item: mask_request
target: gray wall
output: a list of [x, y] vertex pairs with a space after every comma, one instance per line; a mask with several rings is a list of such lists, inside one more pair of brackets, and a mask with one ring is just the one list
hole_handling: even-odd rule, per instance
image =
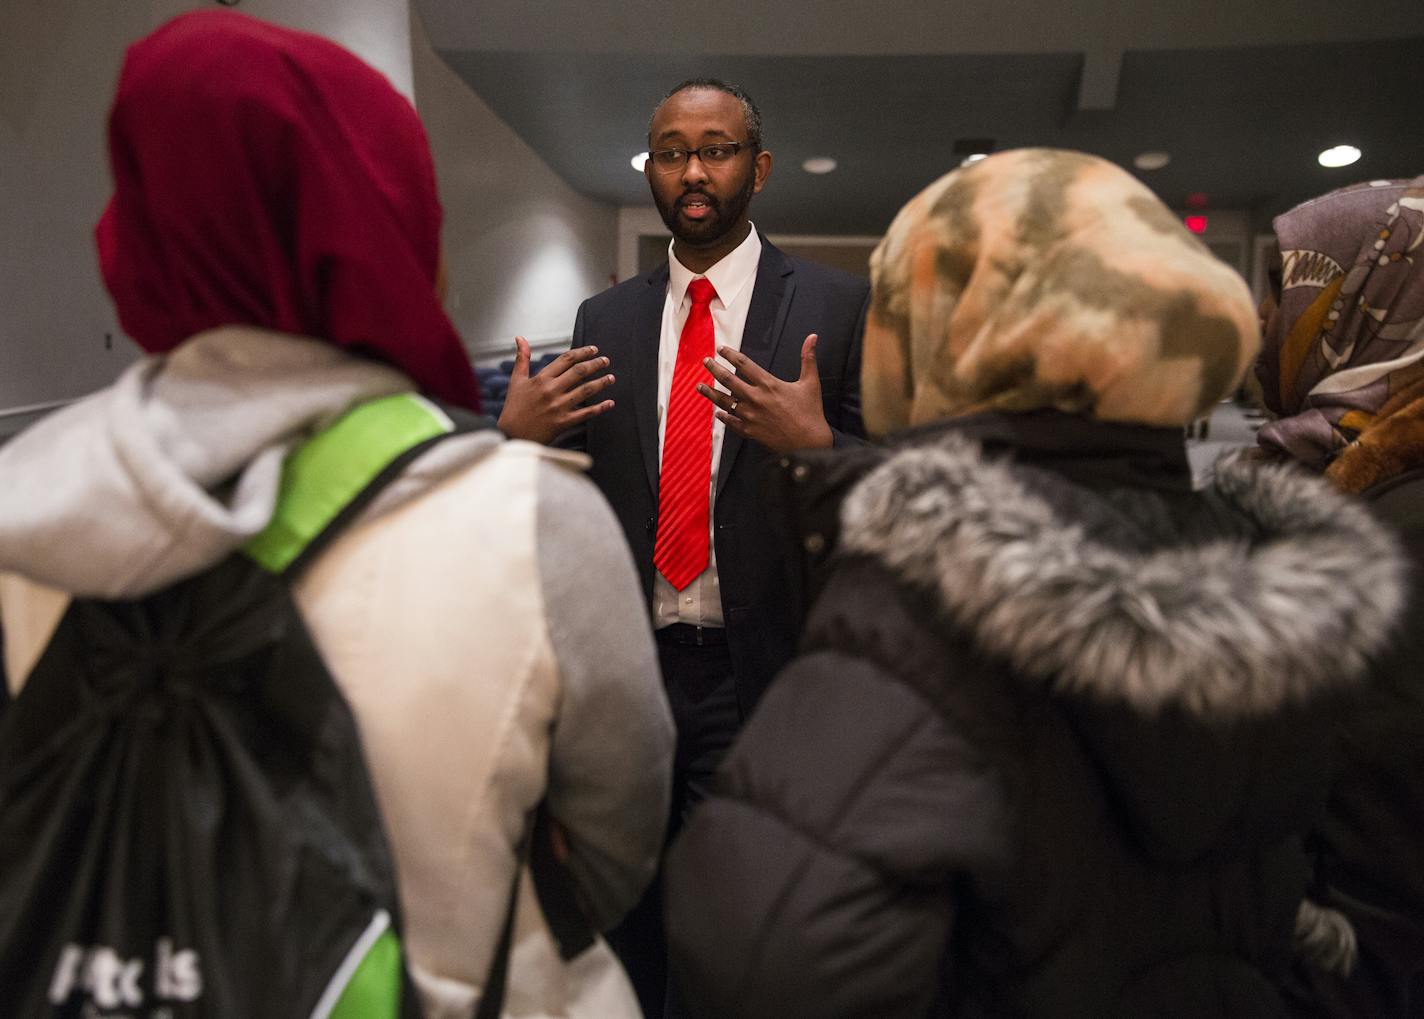
[[[0, 353], [0, 409], [70, 399], [105, 384], [135, 354], [121, 335], [99, 278], [91, 231], [110, 192], [104, 152], [105, 114], [126, 41], [144, 33], [153, 22], [148, 3], [88, 3], [71, 0], [1, 0], [0, 5]], [[111, 349], [106, 348], [105, 334], [112, 336]]]
[[450, 284], [446, 307], [474, 356], [488, 360], [511, 355], [515, 334], [551, 348], [560, 345], [569, 337], [579, 301], [607, 287], [616, 268], [617, 209], [575, 194], [432, 50], [418, 17], [411, 16], [416, 102], [429, 134], [446, 215], [444, 240]]

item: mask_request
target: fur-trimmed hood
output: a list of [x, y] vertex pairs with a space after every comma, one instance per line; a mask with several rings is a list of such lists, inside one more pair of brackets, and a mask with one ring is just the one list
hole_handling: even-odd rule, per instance
[[[1373, 660], [1394, 637], [1405, 598], [1406, 566], [1393, 536], [1361, 505], [1294, 467], [1234, 461], [1219, 465], [1211, 487], [1195, 492], [1180, 430], [1134, 428], [1061, 413], [975, 415], [892, 437], [890, 446], [798, 455], [782, 461], [786, 522], [802, 548], [801, 575], [811, 604], [799, 663], [783, 679], [786, 698], [763, 707], [798, 735], [803, 728], [885, 765], [874, 780], [860, 777], [871, 858], [889, 843], [913, 846], [915, 866], [946, 850], [970, 873], [995, 945], [1015, 942], [1034, 960], [1017, 971], [1041, 988], [1061, 977], [1031, 974], [1039, 960], [1083, 959], [1135, 928], [1158, 954], [1178, 935], [1196, 961], [1134, 970], [1134, 1002], [1166, 1000], [1185, 977], [1198, 987], [1235, 950], [1273, 970], [1286, 965], [1288, 938], [1316, 966], [1344, 972], [1354, 955], [1353, 931], [1343, 916], [1304, 899], [1310, 870], [1303, 837], [1317, 824], [1332, 784], [1341, 730], [1375, 677]], [[850, 808], [807, 811], [789, 780], [764, 781], [743, 758], [729, 769], [741, 795], [795, 814], [800, 832], [833, 816], [816, 844], [849, 845]], [[760, 752], [799, 760], [781, 741], [763, 741]], [[916, 818], [889, 825], [885, 802]]]
[[1368, 660], [1386, 645], [1405, 600], [1405, 564], [1393, 537], [1362, 508], [1316, 479], [1289, 467], [1226, 462], [1205, 498], [1217, 505], [1218, 533], [1183, 541], [1173, 521], [1133, 512], [1124, 528], [1120, 509], [1047, 472], [987, 456], [974, 440], [950, 431], [894, 454], [857, 485], [842, 508], [842, 549], [877, 559], [909, 585], [931, 595], [951, 621], [968, 630], [982, 648], [1007, 660], [1018, 675], [1058, 692], [1126, 705], [1140, 714], [1178, 709], [1190, 716], [1245, 719], [1346, 689], [1363, 676]]

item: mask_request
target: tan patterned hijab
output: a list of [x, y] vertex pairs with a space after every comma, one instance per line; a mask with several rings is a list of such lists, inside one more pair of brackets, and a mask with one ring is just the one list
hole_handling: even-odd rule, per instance
[[1189, 424], [1234, 389], [1258, 347], [1258, 322], [1246, 286], [1235, 272], [1211, 254], [1144, 185], [1110, 162], [1082, 153], [1028, 148], [992, 156], [940, 178], [903, 208], [872, 257], [873, 301], [865, 338], [862, 392], [866, 425], [875, 435], [982, 410], [1025, 411], [1050, 407], [1107, 421], [1167, 426]]

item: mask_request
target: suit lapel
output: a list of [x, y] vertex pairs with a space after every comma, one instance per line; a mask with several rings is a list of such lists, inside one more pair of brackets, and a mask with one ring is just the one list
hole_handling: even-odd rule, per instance
[[[743, 333], [741, 351], [758, 365], [769, 371], [778, 348], [786, 317], [795, 289], [794, 268], [782, 253], [762, 236], [762, 246], [753, 293]], [[744, 442], [743, 438], [727, 428], [724, 432], [716, 486], [719, 493], [723, 488]]]
[[624, 361], [624, 365], [614, 364], [614, 370], [628, 372], [636, 430], [651, 492], [657, 497], [659, 471], [658, 448], [657, 389], [660, 336], [669, 273], [665, 263], [660, 269], [653, 270], [647, 277], [646, 286], [637, 292], [629, 334], [630, 342], [638, 346]]

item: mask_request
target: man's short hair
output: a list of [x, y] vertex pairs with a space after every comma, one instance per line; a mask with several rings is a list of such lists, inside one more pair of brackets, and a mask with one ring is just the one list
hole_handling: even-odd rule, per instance
[[[685, 80], [664, 94], [654, 109], [653, 114], [670, 98], [683, 91], [693, 89], [706, 89], [720, 91], [734, 97], [741, 105], [743, 110], [749, 147], [758, 152], [762, 147], [762, 121], [760, 112], [754, 101], [741, 87], [710, 77], [700, 77]], [[649, 143], [651, 144], [651, 116], [648, 131]]]

